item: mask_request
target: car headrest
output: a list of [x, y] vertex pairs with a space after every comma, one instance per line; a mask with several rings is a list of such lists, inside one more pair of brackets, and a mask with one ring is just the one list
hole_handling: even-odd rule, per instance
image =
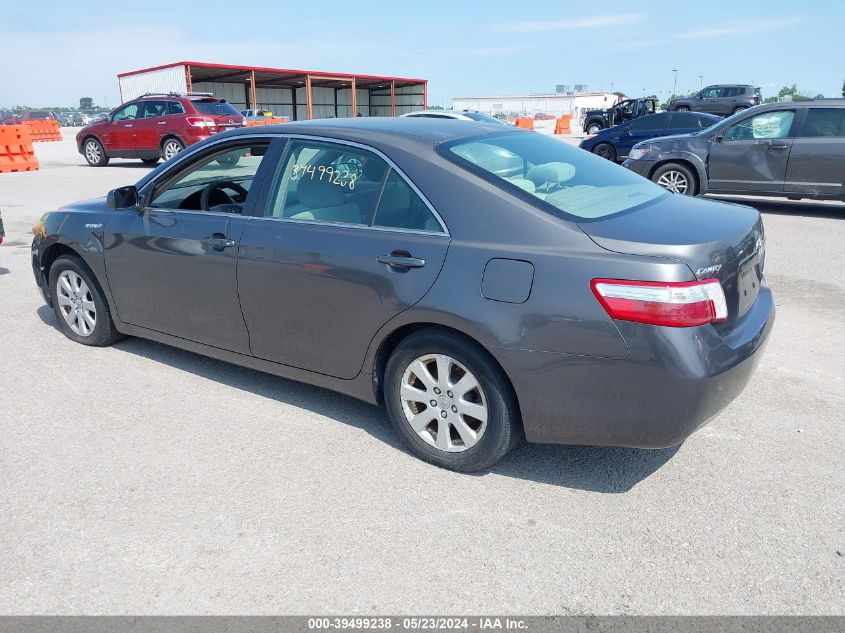
[[362, 169], [362, 174], [367, 181], [374, 182], [380, 182], [384, 175], [386, 166], [381, 160], [371, 159], [367, 159], [364, 163]]
[[531, 167], [525, 177], [539, 187], [547, 183], [562, 183], [571, 180], [575, 175], [576, 169], [572, 164], [561, 162], [549, 162]]
[[345, 204], [346, 200], [343, 188], [330, 182], [328, 178], [322, 179], [319, 176], [311, 178], [307, 173], [298, 183], [297, 190], [299, 201], [306, 206], [310, 208], [315, 209], [339, 206]]

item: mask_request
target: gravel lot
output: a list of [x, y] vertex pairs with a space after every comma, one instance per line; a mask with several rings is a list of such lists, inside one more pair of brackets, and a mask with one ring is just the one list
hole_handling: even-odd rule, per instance
[[107, 350], [84, 347], [64, 338], [36, 289], [29, 264], [29, 228], [46, 210], [132, 182], [148, 170], [138, 161], [114, 161], [109, 168], [93, 169], [74, 151], [73, 130], [64, 130], [65, 141], [35, 145], [42, 167], [37, 173], [0, 174], [0, 206], [8, 233], [0, 257], [0, 614], [434, 613], [605, 614], [845, 614], [845, 313], [845, 275], [840, 257], [845, 239], [845, 205], [752, 201], [765, 215], [768, 243], [767, 275], [778, 305], [778, 319], [762, 365], [741, 399], [678, 448], [658, 451], [525, 445], [487, 474], [461, 476], [424, 464], [403, 451], [381, 410], [338, 395], [138, 339], [128, 339]]

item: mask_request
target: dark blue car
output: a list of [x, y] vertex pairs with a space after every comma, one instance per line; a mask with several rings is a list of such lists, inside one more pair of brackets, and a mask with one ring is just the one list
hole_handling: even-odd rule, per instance
[[661, 136], [698, 132], [721, 120], [721, 117], [704, 113], [682, 112], [663, 112], [633, 120], [601, 131], [584, 139], [580, 144], [581, 148], [615, 162], [620, 162], [626, 159], [630, 149], [638, 142]]

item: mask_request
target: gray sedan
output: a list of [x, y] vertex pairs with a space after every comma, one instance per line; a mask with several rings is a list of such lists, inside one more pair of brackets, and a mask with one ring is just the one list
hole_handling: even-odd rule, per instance
[[128, 187], [47, 213], [36, 228], [31, 257], [35, 279], [66, 337], [86, 345], [109, 345], [126, 335], [140, 336], [385, 405], [397, 432], [415, 454], [437, 465], [463, 471], [489, 468], [519, 441], [657, 447], [679, 444], [741, 393], [753, 370], [774, 321], [773, 299], [763, 275], [764, 239], [760, 214], [748, 207], [675, 196], [625, 169], [549, 137], [499, 125], [409, 117], [300, 122], [225, 132], [195, 145]]

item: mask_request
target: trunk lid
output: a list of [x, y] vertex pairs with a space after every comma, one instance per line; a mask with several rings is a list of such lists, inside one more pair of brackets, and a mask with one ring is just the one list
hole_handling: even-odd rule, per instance
[[731, 331], [756, 300], [763, 277], [765, 250], [763, 225], [759, 212], [755, 209], [742, 205], [669, 194], [655, 202], [628, 213], [596, 221], [579, 223], [580, 228], [601, 247], [614, 252], [655, 257], [668, 257], [685, 263], [698, 280], [717, 278], [724, 291], [728, 307], [728, 320], [714, 326], [721, 332]]

